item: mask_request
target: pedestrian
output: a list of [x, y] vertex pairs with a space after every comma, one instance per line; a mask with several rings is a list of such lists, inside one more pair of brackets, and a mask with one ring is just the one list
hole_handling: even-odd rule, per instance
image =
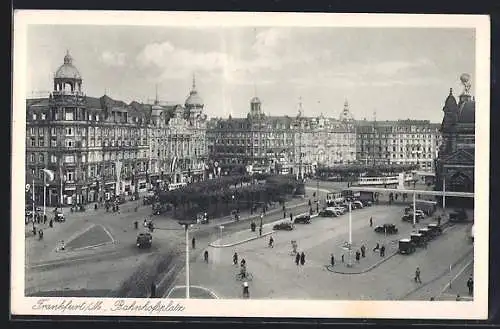
[[293, 215], [290, 211], [289, 218], [290, 216], [290, 221], [293, 221]]
[[246, 265], [246, 261], [243, 257], [240, 263], [240, 266], [245, 266]]
[[38, 231], [39, 235], [39, 239], [42, 240], [43, 238], [43, 230], [41, 229]]
[[236, 251], [233, 256], [233, 265], [237, 265], [238, 263], [238, 255]]
[[359, 264], [360, 258], [360, 252], [358, 249], [355, 254], [355, 256], [356, 262], [358, 262]]
[[417, 267], [415, 272], [415, 276], [414, 281], [418, 283], [422, 283], [420, 276], [420, 271], [419, 267]]
[[330, 262], [332, 267], [335, 265], [335, 261], [334, 256], [332, 253], [331, 256]]
[[301, 265], [304, 265], [305, 263], [305, 254], [303, 251], [300, 256], [300, 261]]
[[379, 251], [380, 250], [380, 246], [378, 242], [377, 243], [375, 247], [374, 249], [373, 247], [373, 252]]
[[283, 207], [282, 208], [283, 212], [287, 213], [286, 212], [286, 207], [284, 203], [283, 202]]
[[260, 225], [259, 230], [259, 236], [262, 236], [262, 225]]
[[249, 298], [249, 286], [247, 281], [244, 281], [242, 285], [243, 285], [243, 297], [245, 298]]
[[192, 249], [196, 249], [195, 248], [196, 241], [194, 236], [192, 239]]
[[271, 236], [269, 240], [269, 247], [272, 248], [273, 248], [274, 240], [272, 236]]
[[310, 199], [309, 198], [308, 205], [310, 208], [312, 204]]
[[470, 276], [467, 282], [468, 292], [469, 292], [469, 296], [472, 296], [473, 294], [473, 280], [472, 276]]
[[460, 301], [461, 299], [460, 295], [458, 294], [457, 293], [456, 300], [456, 301]]
[[60, 249], [60, 250], [64, 251], [65, 249], [65, 244], [64, 240], [61, 240]]
[[32, 230], [34, 236], [38, 235], [37, 234], [37, 230], [34, 224]]
[[438, 225], [439, 227], [441, 223], [441, 216], [439, 216], [437, 217]]
[[369, 222], [370, 223], [370, 227], [373, 227], [373, 220], [371, 216]]
[[297, 266], [299, 265], [301, 258], [301, 257], [300, 253], [297, 253], [295, 258], [295, 262]]
[[45, 213], [43, 216], [43, 223], [46, 224], [47, 220], [47, 216]]
[[344, 254], [342, 254], [341, 257], [341, 262], [344, 263]]
[[53, 226], [53, 222], [52, 218], [49, 222], [49, 227], [52, 228]]
[[155, 298], [156, 296], [156, 286], [154, 282], [152, 282], [151, 285], [151, 298]]
[[380, 249], [380, 255], [381, 257], [385, 257], [385, 247], [383, 244]]
[[138, 220], [134, 221], [134, 227], [137, 231], [138, 227], [138, 221], [136, 221]]
[[316, 203], [316, 212], [319, 213], [319, 203]]
[[362, 245], [360, 249], [361, 251], [361, 255], [364, 259], [366, 255], [366, 249], [364, 245]]
[[205, 250], [204, 255], [204, 260], [207, 264], [208, 262], [208, 258], [209, 254], [208, 256], [208, 252], [209, 251]]
[[286, 211], [284, 211], [283, 214], [283, 218], [286, 219]]

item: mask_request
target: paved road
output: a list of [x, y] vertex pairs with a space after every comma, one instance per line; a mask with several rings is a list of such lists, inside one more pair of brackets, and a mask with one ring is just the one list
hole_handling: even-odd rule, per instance
[[[211, 258], [209, 264], [205, 264], [200, 256], [191, 263], [191, 283], [211, 289], [222, 298], [241, 298], [241, 282], [236, 280], [237, 267], [232, 265], [232, 255], [235, 251], [247, 261], [249, 272], [254, 275], [250, 285], [252, 298], [291, 299], [373, 299], [378, 300], [401, 299], [411, 291], [420, 288], [413, 281], [414, 268], [421, 266], [423, 285], [428, 285], [441, 277], [448, 267], [444, 259], [451, 261], [458, 260], [470, 251], [471, 246], [463, 238], [467, 230], [467, 226], [458, 226], [451, 228], [442, 236], [429, 244], [428, 249], [422, 249], [409, 256], [397, 255], [373, 270], [364, 274], [354, 275], [344, 275], [332, 273], [325, 269], [330, 253], [347, 238], [346, 218], [321, 219], [310, 225], [306, 225], [292, 232], [275, 232], [275, 245], [273, 249], [267, 247], [266, 241], [256, 240], [231, 248], [210, 249]], [[353, 212], [353, 240], [358, 241], [369, 241], [375, 233], [368, 229], [366, 219], [369, 214], [389, 220], [397, 221], [411, 231], [411, 224], [403, 223], [399, 220], [402, 207], [377, 206]], [[299, 251], [306, 251], [306, 266], [296, 266], [291, 255], [290, 239], [298, 240]], [[184, 273], [178, 276], [177, 285], [183, 284]], [[431, 291], [435, 296], [437, 291]]]

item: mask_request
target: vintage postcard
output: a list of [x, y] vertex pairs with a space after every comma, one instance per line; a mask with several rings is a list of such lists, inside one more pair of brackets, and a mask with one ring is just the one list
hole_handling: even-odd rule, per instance
[[14, 89], [13, 100], [11, 308], [13, 315], [154, 316], [445, 319], [487, 319], [488, 287], [490, 24], [488, 16], [427, 15], [176, 12], [16, 11], [14, 17]]

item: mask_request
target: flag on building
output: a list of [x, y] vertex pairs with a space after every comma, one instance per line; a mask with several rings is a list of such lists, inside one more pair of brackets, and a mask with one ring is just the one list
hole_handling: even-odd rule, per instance
[[47, 178], [47, 181], [50, 182], [54, 180], [55, 175], [53, 171], [45, 168], [44, 167], [43, 171], [45, 174]]

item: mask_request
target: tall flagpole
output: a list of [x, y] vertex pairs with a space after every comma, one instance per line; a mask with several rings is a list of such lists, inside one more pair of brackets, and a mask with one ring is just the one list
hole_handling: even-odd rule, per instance
[[43, 203], [43, 213], [45, 217], [46, 214], [46, 185], [47, 187], [46, 179], [46, 175], [47, 175], [45, 171], [44, 172], [44, 187], [43, 192], [44, 190]]

